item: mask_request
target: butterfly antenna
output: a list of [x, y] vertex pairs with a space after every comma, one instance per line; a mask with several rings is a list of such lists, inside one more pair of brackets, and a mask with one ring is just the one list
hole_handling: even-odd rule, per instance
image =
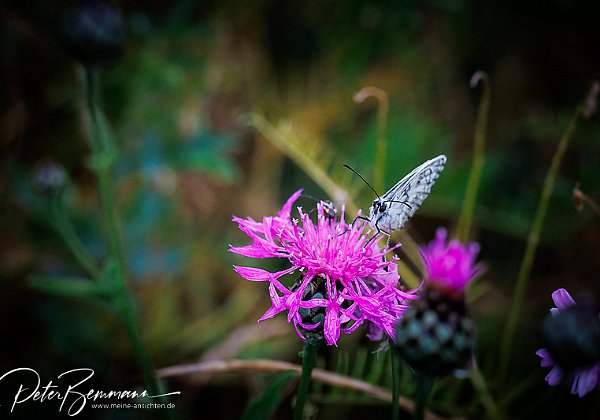
[[301, 196], [308, 199], [313, 200], [317, 203], [322, 200], [320, 200], [315, 197], [311, 195], [302, 193]]
[[363, 176], [347, 164], [343, 164], [343, 166], [350, 170], [358, 176], [359, 176], [362, 181], [374, 192], [377, 197], [381, 199], [381, 198], [377, 192], [375, 190], [366, 180]]
[[385, 202], [393, 202], [405, 205], [406, 206], [410, 209], [412, 209], [412, 206], [407, 203], [408, 202], [393, 200], [388, 200]]

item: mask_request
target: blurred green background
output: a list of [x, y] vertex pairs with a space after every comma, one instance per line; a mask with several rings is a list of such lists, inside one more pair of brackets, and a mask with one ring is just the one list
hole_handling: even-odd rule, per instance
[[[215, 357], [268, 358], [298, 362], [301, 343], [282, 315], [259, 325], [255, 322], [270, 305], [266, 285], [246, 282], [234, 274], [231, 265], [253, 263], [227, 252], [228, 245], [248, 243], [230, 217], [272, 215], [292, 192], [301, 187], [313, 197], [328, 198], [310, 176], [269, 138], [247, 124], [249, 113], [263, 117], [337, 182], [352, 191], [354, 202], [367, 211], [373, 195], [340, 166], [346, 162], [372, 180], [377, 133], [376, 100], [355, 103], [352, 96], [365, 86], [377, 86], [389, 95], [384, 189], [421, 162], [442, 152], [448, 156], [447, 168], [407, 231], [420, 243], [429, 242], [438, 226], [454, 227], [462, 204], [471, 159], [474, 125], [482, 88], [470, 89], [468, 80], [477, 69], [489, 73], [492, 91], [484, 173], [475, 211], [472, 239], [481, 242], [481, 257], [488, 269], [469, 298], [478, 330], [477, 356], [483, 373], [492, 381], [502, 329], [529, 229], [547, 170], [562, 132], [600, 67], [597, 25], [600, 3], [591, 1], [488, 2], [460, 0], [398, 1], [244, 1], [204, 2], [185, 1], [119, 1], [125, 24], [125, 45], [121, 59], [100, 71], [101, 104], [119, 152], [115, 168], [117, 200], [130, 282], [137, 298], [144, 339], [157, 368]], [[34, 274], [80, 274], [80, 270], [44, 217], [45, 210], [34, 197], [43, 197], [48, 168], [62, 168], [68, 177], [63, 191], [66, 206], [83, 242], [99, 261], [105, 256], [94, 175], [89, 168], [89, 150], [84, 110], [83, 71], [60, 46], [56, 29], [65, 10], [77, 2], [7, 1], [0, 2], [0, 296], [1, 372], [27, 365], [49, 379], [73, 367], [94, 367], [97, 389], [124, 389], [141, 380], [121, 325], [106, 307], [91, 300], [50, 296], [28, 287], [27, 277]], [[594, 200], [600, 200], [600, 118], [596, 115], [578, 125], [555, 185], [513, 349], [512, 389], [492, 389], [509, 418], [589, 418], [600, 415], [597, 390], [582, 399], [570, 396], [567, 389], [547, 387], [535, 350], [540, 347], [539, 323], [552, 305], [550, 292], [564, 286], [575, 296], [600, 297], [600, 220], [588, 206], [578, 213], [571, 196], [575, 183]], [[229, 374], [203, 379], [184, 377], [168, 380], [169, 389], [183, 391], [176, 401], [179, 418], [239, 418], [251, 398], [261, 393], [271, 377], [265, 374]], [[377, 359], [369, 342], [355, 335], [341, 338], [339, 348], [322, 350], [320, 366], [365, 379]], [[324, 388], [317, 418], [389, 417], [387, 404]], [[433, 407], [443, 414], [479, 418], [484, 412], [468, 381], [451, 377], [434, 394]], [[86, 411], [85, 418], [153, 418], [157, 413], [121, 410]], [[23, 406], [22, 413], [59, 417], [56, 403]], [[292, 387], [274, 417], [289, 418]], [[374, 382], [389, 386], [386, 369]], [[300, 206], [313, 207], [314, 201], [301, 199]], [[0, 394], [2, 410], [9, 401]]]

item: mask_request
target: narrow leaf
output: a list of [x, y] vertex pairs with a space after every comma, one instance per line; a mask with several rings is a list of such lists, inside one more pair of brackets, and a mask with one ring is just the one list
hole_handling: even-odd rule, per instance
[[280, 404], [284, 396], [283, 390], [289, 383], [291, 379], [298, 375], [295, 371], [280, 373], [270, 382], [268, 386], [262, 394], [255, 397], [250, 401], [246, 409], [242, 415], [242, 420], [261, 420], [271, 418], [277, 408]]

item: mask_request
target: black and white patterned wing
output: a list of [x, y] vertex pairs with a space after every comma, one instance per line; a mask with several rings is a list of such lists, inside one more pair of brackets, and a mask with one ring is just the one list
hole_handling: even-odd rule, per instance
[[433, 185], [438, 178], [446, 162], [446, 156], [441, 155], [423, 163], [412, 171], [402, 179], [384, 195], [381, 197], [380, 202], [385, 204], [384, 210], [373, 216], [371, 221], [374, 226], [388, 233], [395, 230], [401, 229], [404, 225], [414, 214], [429, 194]]

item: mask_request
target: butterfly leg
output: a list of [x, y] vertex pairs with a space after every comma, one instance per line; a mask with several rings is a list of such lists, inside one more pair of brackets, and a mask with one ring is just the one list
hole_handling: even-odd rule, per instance
[[[354, 224], [358, 219], [364, 220], [368, 222], [370, 222], [370, 220], [368, 217], [364, 216], [357, 216], [350, 225], [352, 228]], [[340, 236], [345, 233], [349, 230], [350, 230], [350, 227], [348, 228], [338, 235], [339, 236]]]
[[391, 237], [390, 233], [382, 229], [378, 226], [378, 222], [376, 222], [374, 226], [377, 230], [377, 231], [370, 239], [365, 246], [369, 245], [380, 233], [382, 233], [387, 236], [387, 240], [386, 247], [390, 244], [389, 243]]
[[378, 225], [379, 220], [375, 223], [375, 227], [377, 230], [376, 234], [375, 236], [381, 233], [385, 234], [388, 238], [388, 243], [391, 236], [392, 235], [388, 232], [380, 228]]

